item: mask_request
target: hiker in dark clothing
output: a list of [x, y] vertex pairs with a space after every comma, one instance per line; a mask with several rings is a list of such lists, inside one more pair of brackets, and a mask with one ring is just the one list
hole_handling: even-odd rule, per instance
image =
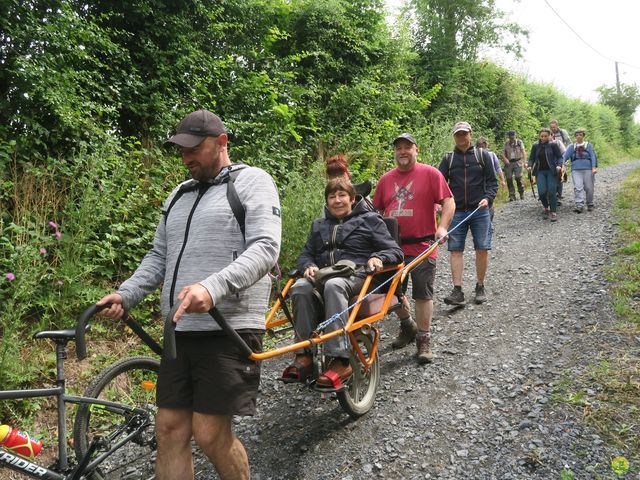
[[526, 156], [524, 144], [521, 139], [518, 139], [515, 130], [508, 131], [508, 139], [503, 148], [503, 157], [509, 194], [509, 201], [516, 201], [516, 191], [514, 186], [513, 179], [515, 177], [518, 191], [521, 200], [524, 199], [524, 187], [522, 183], [522, 173], [523, 161]]
[[448, 243], [454, 290], [443, 300], [449, 305], [464, 305], [464, 294], [462, 290], [463, 260], [464, 247], [467, 233], [470, 228], [473, 237], [476, 261], [476, 274], [475, 303], [482, 303], [486, 301], [484, 282], [488, 264], [488, 253], [491, 248], [492, 229], [489, 210], [497, 193], [498, 185], [492, 160], [487, 150], [474, 148], [471, 138], [471, 126], [466, 122], [459, 122], [454, 125], [453, 132], [455, 143], [455, 149], [445, 155], [440, 164], [439, 169], [447, 181], [454, 197], [456, 210], [451, 224], [456, 230], [451, 228]]
[[542, 128], [539, 132], [539, 141], [532, 145], [527, 168], [536, 176], [538, 189], [539, 198], [543, 205], [544, 209], [544, 218], [548, 218], [554, 223], [557, 219], [557, 194], [556, 192], [558, 179], [563, 163], [562, 155], [558, 144], [550, 141], [552, 136], [551, 130], [547, 128]]

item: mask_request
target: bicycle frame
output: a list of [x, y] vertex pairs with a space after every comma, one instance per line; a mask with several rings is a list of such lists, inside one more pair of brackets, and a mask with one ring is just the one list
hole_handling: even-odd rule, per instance
[[[80, 397], [66, 394], [63, 386], [49, 389], [40, 389], [0, 391], [0, 400], [12, 400], [42, 397], [56, 397], [63, 406], [58, 408], [58, 470], [64, 471], [69, 469], [66, 441], [66, 403], [82, 405], [98, 405], [119, 413], [130, 413], [147, 418], [149, 412], [110, 401], [87, 397]], [[91, 472], [105, 460], [142, 431], [148, 427], [149, 422], [142, 422], [139, 426], [104, 453], [80, 469], [76, 469], [72, 473], [65, 475], [41, 466], [0, 447], [0, 467], [4, 466], [35, 478], [58, 480], [79, 480], [81, 476]], [[82, 466], [93, 452], [90, 448], [83, 458], [78, 460], [78, 465]]]
[[[74, 336], [42, 337], [53, 339], [56, 345], [56, 387], [49, 388], [0, 391], [0, 400], [17, 400], [31, 398], [57, 398], [58, 456], [57, 470], [64, 472], [70, 470], [66, 440], [67, 436], [67, 426], [66, 404], [89, 405], [96, 405], [119, 414], [133, 414], [132, 418], [120, 429], [111, 434], [124, 430], [136, 420], [142, 418], [141, 422], [124, 437], [95, 459], [90, 462], [95, 446], [91, 445], [84, 457], [78, 460], [76, 468], [70, 473], [60, 473], [35, 463], [0, 447], [0, 467], [6, 467], [32, 477], [50, 480], [79, 480], [82, 476], [92, 472], [106, 459], [150, 425], [149, 413], [145, 410], [111, 401], [88, 397], [70, 395], [66, 393], [64, 370], [64, 360], [66, 356], [66, 345]], [[82, 330], [82, 343], [86, 357], [86, 346], [84, 336], [89, 318], [107, 306], [98, 307], [93, 304], [81, 314], [76, 331]], [[162, 348], [150, 338], [135, 321], [126, 318], [125, 322], [153, 350], [162, 352]], [[80, 357], [82, 352], [77, 352], [79, 359]]]

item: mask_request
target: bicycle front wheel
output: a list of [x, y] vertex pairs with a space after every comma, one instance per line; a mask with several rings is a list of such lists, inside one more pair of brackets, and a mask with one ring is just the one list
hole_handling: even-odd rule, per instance
[[92, 472], [86, 477], [92, 480], [110, 480], [132, 478], [133, 474], [149, 472], [151, 475], [134, 478], [147, 478], [152, 475], [156, 449], [155, 430], [155, 398], [159, 361], [148, 357], [132, 357], [118, 361], [101, 372], [92, 382], [85, 392], [84, 396], [118, 403], [124, 408], [115, 408], [94, 404], [80, 404], [77, 411], [73, 430], [74, 448], [78, 462], [83, 458], [92, 442], [96, 441], [96, 449], [91, 456], [92, 460], [115, 448], [118, 442], [133, 434], [129, 441], [110, 455]]
[[[337, 393], [338, 400], [343, 409], [353, 418], [357, 418], [365, 414], [373, 407], [380, 378], [380, 370], [377, 352], [375, 354], [372, 365], [366, 370], [356, 355], [352, 350], [350, 361], [353, 371], [352, 379], [345, 389]], [[360, 348], [366, 357], [370, 357], [373, 349], [373, 341], [372, 334], [366, 334], [361, 331], [356, 331], [355, 336]]]

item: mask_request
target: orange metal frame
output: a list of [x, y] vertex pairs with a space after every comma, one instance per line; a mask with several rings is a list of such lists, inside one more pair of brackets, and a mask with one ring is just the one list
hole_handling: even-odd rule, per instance
[[[386, 316], [397, 288], [407, 277], [410, 271], [432, 254], [439, 245], [434, 242], [429, 248], [408, 265], [402, 264], [386, 267], [377, 273], [367, 275], [358, 296], [355, 304], [351, 310], [345, 326], [327, 333], [321, 333], [315, 332], [311, 338], [288, 345], [271, 349], [258, 353], [254, 353], [249, 357], [255, 361], [261, 361], [285, 354], [296, 350], [310, 347], [346, 333], [358, 357], [367, 370], [374, 361], [377, 349], [379, 337], [376, 331], [373, 347], [367, 359], [360, 348], [353, 332], [380, 320]], [[362, 303], [362, 299], [366, 296], [374, 276], [382, 273], [396, 271], [390, 283], [381, 308], [379, 312], [361, 319], [357, 319]], [[276, 315], [282, 306], [279, 297], [266, 316], [265, 327], [268, 330], [290, 323], [286, 316]], [[288, 279], [281, 293], [281, 298], [286, 298], [289, 290], [295, 281], [295, 276]]]

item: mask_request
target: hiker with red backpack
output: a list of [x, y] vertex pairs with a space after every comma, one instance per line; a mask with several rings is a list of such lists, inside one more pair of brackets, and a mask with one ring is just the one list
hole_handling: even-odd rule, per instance
[[580, 128], [575, 131], [575, 143], [569, 145], [564, 155], [564, 161], [571, 161], [571, 176], [574, 187], [575, 213], [582, 213], [586, 198], [587, 210], [590, 211], [594, 208], [594, 177], [597, 171], [597, 156], [592, 144], [584, 140], [586, 133], [585, 129]]

